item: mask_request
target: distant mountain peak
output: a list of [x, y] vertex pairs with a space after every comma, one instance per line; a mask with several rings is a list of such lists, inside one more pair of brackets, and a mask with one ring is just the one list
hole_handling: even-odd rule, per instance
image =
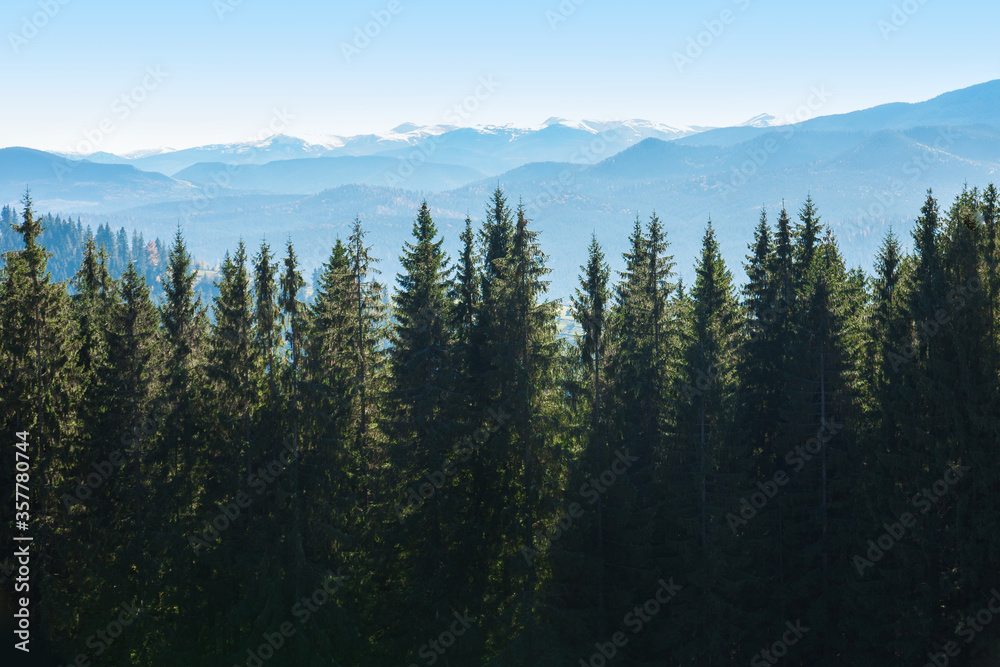
[[170, 147], [156, 147], [158, 148], [143, 149], [120, 154], [119, 157], [130, 159], [135, 159], [149, 156], [175, 152], [177, 149]]
[[782, 123], [773, 115], [767, 113], [763, 113], [757, 115], [746, 121], [738, 125], [740, 127], [750, 127], [763, 128], [776, 126]]
[[404, 134], [420, 130], [424, 127], [410, 122], [406, 122], [399, 125], [393, 128], [389, 131], [395, 134]]
[[273, 134], [261, 140], [257, 145], [273, 145], [286, 144], [301, 145], [307, 143], [309, 143], [300, 138], [284, 134]]

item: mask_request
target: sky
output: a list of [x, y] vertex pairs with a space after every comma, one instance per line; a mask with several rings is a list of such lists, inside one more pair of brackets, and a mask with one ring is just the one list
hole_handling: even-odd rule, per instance
[[364, 0], [352, 3], [298, 0], [5, 0], [0, 7], [0, 80], [5, 96], [0, 113], [0, 144], [70, 152], [125, 152], [158, 147], [180, 148], [253, 139], [276, 131], [306, 137], [385, 132], [403, 123], [537, 126], [550, 117], [596, 120], [646, 119], [672, 125], [727, 126], [765, 112], [786, 120], [810, 105], [809, 116], [848, 112], [889, 102], [914, 102], [1000, 77], [1000, 49], [995, 48], [1000, 3], [956, 0], [845, 0], [820, 3], [784, 0], [713, 0], [709, 2], [573, 0], [478, 2], [443, 0]]

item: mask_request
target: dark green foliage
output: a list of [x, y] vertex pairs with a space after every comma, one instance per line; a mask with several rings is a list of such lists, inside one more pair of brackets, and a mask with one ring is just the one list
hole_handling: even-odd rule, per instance
[[739, 323], [731, 274], [724, 264], [711, 222], [708, 223], [696, 269], [696, 280], [685, 308], [689, 323], [684, 329], [679, 373], [673, 384], [676, 418], [675, 436], [668, 447], [667, 468], [670, 472], [671, 515], [675, 516], [671, 547], [665, 555], [663, 569], [690, 583], [690, 595], [678, 600], [670, 635], [677, 656], [683, 660], [725, 660], [748, 629], [741, 608], [748, 586], [725, 582], [727, 569], [744, 569], [748, 561], [736, 547], [723, 510], [732, 506], [748, 485], [746, 458], [732, 428], [736, 385], [735, 355]]
[[30, 614], [37, 624], [41, 646], [75, 629], [71, 590], [59, 576], [66, 566], [66, 542], [57, 541], [65, 526], [56, 490], [64, 484], [74, 460], [73, 440], [79, 433], [79, 408], [84, 380], [78, 363], [80, 338], [66, 284], [53, 282], [47, 266], [49, 254], [39, 241], [45, 226], [34, 214], [29, 191], [25, 193], [20, 224], [12, 222], [9, 229], [21, 237], [22, 249], [5, 253], [0, 285], [0, 384], [3, 426], [9, 454], [3, 457], [3, 501], [13, 509], [16, 496], [14, 443], [23, 439], [14, 435], [23, 432], [30, 472], [20, 480], [31, 494], [21, 509], [30, 511], [30, 534], [38, 543], [31, 559], [35, 595], [31, 599]]
[[[92, 235], [77, 222], [37, 217], [26, 193], [22, 212], [0, 209], [0, 417], [8, 440], [27, 430], [31, 445], [33, 646], [68, 665], [83, 651], [94, 664], [175, 665], [439, 665], [540, 667], [551, 665], [773, 665], [764, 655], [796, 623], [809, 629], [781, 658], [786, 666], [924, 664], [967, 629], [1000, 583], [992, 564], [1000, 560], [1000, 231], [997, 189], [966, 189], [945, 211], [929, 192], [912, 232], [910, 255], [890, 230], [879, 250], [873, 276], [845, 266], [834, 237], [808, 198], [794, 223], [783, 207], [773, 227], [762, 212], [746, 257], [747, 282], [738, 294], [710, 221], [689, 287], [677, 282], [666, 231], [656, 215], [635, 224], [616, 282], [595, 234], [568, 310], [580, 333], [573, 343], [556, 338], [560, 302], [548, 301], [547, 256], [523, 206], [512, 208], [498, 185], [479, 231], [467, 219], [453, 267], [426, 201], [418, 210], [391, 297], [381, 282], [361, 221], [331, 248], [307, 307], [298, 257], [290, 242], [278, 261], [265, 241], [251, 258], [241, 241], [223, 261], [209, 316], [181, 230], [169, 248], [103, 225]], [[993, 622], [949, 665], [996, 664], [1000, 631]], [[122, 604], [142, 607], [138, 619], [98, 653], [90, 639], [121, 613]], [[0, 464], [6, 506], [14, 503], [14, 460], [6, 455]], [[681, 588], [668, 603], [654, 599], [667, 581]], [[7, 578], [0, 601], [11, 607], [14, 580]]]

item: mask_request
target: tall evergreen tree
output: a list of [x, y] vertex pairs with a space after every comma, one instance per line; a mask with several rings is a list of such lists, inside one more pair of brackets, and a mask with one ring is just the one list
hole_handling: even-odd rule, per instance
[[[623, 445], [615, 452], [632, 458], [627, 474], [606, 493], [604, 507], [609, 525], [615, 526], [616, 534], [607, 539], [614, 547], [606, 556], [617, 571], [628, 574], [627, 579], [619, 575], [617, 587], [609, 592], [609, 607], [619, 609], [630, 603], [633, 592], [650, 588], [662, 576], [663, 546], [668, 537], [669, 509], [661, 470], [665, 455], [666, 433], [673, 432], [675, 416], [667, 400], [671, 373], [679, 362], [681, 328], [678, 314], [686, 307], [673, 278], [673, 258], [667, 254], [668, 244], [660, 221], [654, 212], [644, 233], [638, 218], [630, 238], [630, 249], [624, 254], [625, 269], [616, 288], [612, 319], [613, 342], [608, 362], [614, 371], [609, 381], [617, 400], [612, 418], [612, 438]], [[643, 634], [628, 652], [633, 659], [651, 661], [666, 659], [670, 642], [665, 634]]]
[[746, 564], [736, 558], [737, 550], [721, 513], [746, 488], [743, 474], [747, 461], [734, 444], [732, 424], [735, 394], [735, 355], [739, 325], [731, 275], [723, 262], [713, 226], [709, 221], [703, 240], [702, 251], [695, 268], [696, 280], [691, 293], [690, 325], [686, 327], [682, 362], [676, 382], [676, 434], [667, 454], [671, 500], [670, 514], [675, 547], [667, 552], [663, 568], [698, 589], [678, 601], [677, 620], [669, 632], [674, 656], [683, 663], [697, 661], [703, 664], [725, 664], [732, 660], [731, 647], [740, 639], [745, 621], [739, 611], [743, 590], [740, 586], [720, 586], [723, 571]]
[[[158, 306], [164, 344], [163, 381], [163, 410], [159, 417], [163, 424], [169, 424], [160, 437], [153, 438], [149, 444], [147, 466], [158, 470], [160, 478], [154, 487], [150, 504], [173, 530], [153, 534], [155, 543], [152, 547], [178, 574], [179, 580], [207, 576], [208, 569], [201, 569], [205, 562], [191, 561], [192, 545], [172, 534], [190, 534], [191, 526], [199, 526], [207, 477], [209, 442], [208, 393], [204, 377], [208, 330], [207, 314], [194, 288], [196, 273], [182, 233], [179, 227], [169, 251], [164, 253], [163, 298]], [[208, 606], [204, 597], [188, 587], [176, 585], [163, 590], [160, 611], [171, 631], [167, 636], [200, 637], [205, 627], [204, 620], [197, 617]], [[190, 657], [199, 655], [193, 645], [181, 654]], [[166, 650], [168, 654], [181, 650], [175, 646]]]
[[462, 374], [467, 376], [471, 368], [471, 357], [473, 337], [477, 322], [477, 314], [480, 308], [480, 275], [471, 218], [467, 216], [465, 220], [465, 227], [460, 237], [462, 248], [461, 254], [455, 268], [455, 274], [449, 297], [453, 305], [449, 311], [451, 318], [450, 328], [454, 330], [456, 351], [459, 356]]
[[801, 291], [803, 287], [803, 283], [807, 278], [812, 266], [816, 251], [823, 239], [823, 228], [816, 208], [810, 196], [806, 200], [799, 213], [799, 221], [796, 225], [792, 235], [795, 249], [793, 262], [794, 274], [797, 279], [796, 290]]
[[30, 191], [25, 191], [21, 223], [11, 227], [21, 238], [23, 250], [6, 253], [0, 284], [0, 349], [3, 420], [8, 437], [28, 445], [17, 449], [28, 456], [30, 473], [15, 477], [14, 455], [6, 456], [0, 466], [7, 491], [4, 501], [13, 507], [15, 498], [13, 479], [28, 487], [32, 493], [30, 504], [32, 523], [18, 531], [23, 534], [29, 531], [37, 545], [31, 558], [31, 615], [40, 631], [37, 636], [42, 646], [70, 629], [65, 626], [63, 610], [57, 609], [57, 600], [70, 601], [69, 591], [60, 590], [59, 553], [51, 546], [60, 526], [54, 491], [63, 480], [65, 462], [70, 454], [70, 442], [77, 430], [77, 409], [82, 381], [78, 365], [79, 335], [65, 284], [52, 283], [47, 266], [48, 254], [39, 239], [45, 229], [34, 213]]
[[[314, 298], [305, 317], [302, 366], [302, 411], [298, 460], [293, 470], [302, 515], [299, 521], [303, 568], [298, 575], [296, 591], [309, 591], [318, 583], [314, 573], [343, 566], [352, 570], [355, 566], [353, 553], [361, 546], [360, 530], [367, 518], [359, 516], [359, 485], [371, 478], [359, 461], [356, 451], [359, 377], [355, 351], [357, 337], [352, 263], [348, 247], [338, 238], [327, 262], [322, 266]], [[312, 632], [297, 640], [295, 650], [302, 656], [321, 655], [342, 659], [349, 645], [352, 624], [344, 624], [340, 629]], [[346, 605], [342, 599], [326, 610], [328, 623], [345, 613]], [[374, 595], [389, 594], [390, 590], [374, 589]], [[381, 469], [373, 464], [367, 470]]]
[[557, 390], [553, 375], [556, 365], [556, 303], [542, 301], [548, 288], [546, 260], [538, 241], [538, 232], [531, 229], [523, 204], [519, 204], [509, 254], [502, 271], [499, 294], [499, 311], [505, 324], [504, 335], [491, 349], [491, 364], [497, 376], [503, 379], [501, 397], [513, 416], [504, 448], [497, 451], [501, 456], [500, 463], [505, 470], [504, 489], [509, 495], [507, 503], [517, 508], [516, 516], [509, 515], [501, 524], [507, 545], [519, 544], [521, 549], [506, 547], [497, 594], [510, 599], [510, 606], [500, 623], [511, 635], [511, 640], [500, 659], [501, 664], [545, 664], [546, 647], [540, 643], [539, 584], [536, 567], [513, 568], [510, 563], [527, 564], [516, 555], [535, 546], [535, 533], [547, 513], [553, 512], [553, 480], [544, 473], [540, 462], [552, 461], [555, 453], [552, 429], [559, 421], [553, 409]]
[[836, 622], [843, 612], [840, 592], [844, 587], [850, 564], [843, 545], [852, 543], [857, 534], [847, 528], [846, 518], [853, 514], [852, 494], [858, 483], [856, 432], [860, 420], [858, 373], [860, 352], [857, 321], [852, 319], [847, 273], [831, 232], [816, 247], [812, 264], [803, 282], [805, 291], [792, 313], [793, 338], [789, 350], [787, 395], [785, 401], [782, 446], [797, 456], [785, 456], [791, 481], [781, 495], [783, 549], [790, 573], [780, 594], [786, 615], [807, 620], [819, 628], [797, 651], [799, 664], [836, 664], [836, 656], [846, 649], [847, 640]]
[[261, 362], [266, 384], [267, 400], [267, 411], [272, 414], [272, 421], [277, 407], [280, 369], [278, 353], [281, 335], [280, 311], [278, 301], [278, 286], [274, 278], [279, 266], [273, 262], [274, 257], [266, 241], [262, 241], [260, 248], [253, 260], [254, 330], [256, 354]]
[[[577, 339], [576, 351], [581, 371], [579, 387], [582, 425], [580, 429], [582, 448], [573, 482], [567, 486], [574, 493], [586, 477], [606, 468], [610, 462], [606, 418], [603, 409], [608, 393], [605, 383], [608, 363], [606, 357], [610, 340], [609, 322], [611, 293], [609, 288], [610, 268], [595, 233], [589, 246], [587, 263], [580, 267], [579, 285], [572, 300], [571, 314], [584, 331]], [[605, 558], [607, 536], [603, 497], [598, 496], [591, 508], [593, 514], [590, 522], [581, 521], [576, 541], [565, 545], [553, 560], [553, 579], [558, 581], [560, 604], [566, 608], [569, 618], [553, 628], [570, 649], [580, 645], [595, 633], [604, 635], [608, 622], [607, 595], [608, 581], [615, 573], [608, 568]], [[578, 502], [578, 497], [570, 493], [571, 502]]]
[[[99, 429], [105, 436], [86, 470], [107, 468], [107, 462], [124, 461], [86, 505], [88, 526], [100, 516], [109, 535], [114, 535], [115, 549], [102, 546], [104, 553], [92, 553], [88, 561], [103, 564], [108, 580], [106, 607], [114, 609], [124, 599], [159, 612], [159, 570], [154, 564], [159, 545], [151, 534], [171, 518], [163, 507], [150, 502], [151, 493], [165, 471], [151, 455], [155, 440], [164, 427], [163, 418], [166, 408], [162, 401], [162, 342], [158, 313], [150, 298], [150, 289], [131, 261], [127, 266], [121, 282], [120, 297], [114, 305], [108, 329], [108, 364], [104, 374], [105, 387], [103, 419]], [[143, 623], [138, 630], [150, 633], [148, 640], [123, 643], [113, 648], [118, 660], [152, 661], [165, 634], [161, 630]], [[102, 544], [103, 540], [93, 539], [91, 545]]]
[[[398, 659], [414, 658], [411, 654], [454, 609], [468, 609], [466, 557], [459, 547], [466, 540], [457, 528], [468, 487], [457, 485], [453, 475], [465, 473], [456, 469], [451, 446], [457, 431], [454, 425], [459, 406], [452, 388], [456, 386], [456, 363], [451, 308], [462, 307], [461, 293], [457, 305], [449, 301], [449, 263], [428, 206], [423, 201], [412, 228], [412, 241], [406, 243], [400, 261], [403, 272], [397, 275], [390, 357], [392, 388], [385, 428], [388, 439], [388, 453], [393, 464], [394, 483], [388, 486], [394, 510], [389, 520], [391, 539], [398, 556], [392, 569], [406, 580], [418, 573], [423, 585], [402, 587], [398, 607], [408, 611], [391, 621], [398, 631]], [[416, 505], [409, 492], [428, 482], [434, 487], [433, 496]], [[448, 659], [475, 660], [471, 644], [463, 641]]]
[[572, 316], [580, 323], [583, 333], [579, 345], [579, 352], [590, 386], [591, 415], [590, 428], [590, 440], [595, 447], [601, 438], [601, 410], [603, 393], [602, 374], [605, 369], [608, 340], [608, 321], [610, 295], [608, 284], [610, 269], [605, 260], [604, 253], [594, 234], [588, 249], [588, 261], [581, 269], [580, 285], [572, 299]]
[[260, 360], [254, 345], [254, 308], [245, 247], [241, 240], [234, 255], [226, 254], [221, 267], [221, 274], [217, 285], [219, 293], [213, 304], [214, 319], [206, 369], [208, 378], [214, 383], [216, 399], [226, 408], [218, 410], [218, 430], [214, 433], [221, 447], [213, 483], [226, 490], [241, 479], [253, 479], [260, 456], [252, 446], [251, 433], [256, 397], [255, 384], [258, 378]]

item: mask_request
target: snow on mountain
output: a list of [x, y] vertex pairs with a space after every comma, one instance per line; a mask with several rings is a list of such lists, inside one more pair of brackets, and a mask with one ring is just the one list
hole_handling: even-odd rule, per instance
[[785, 124], [785, 123], [771, 114], [764, 113], [756, 116], [738, 125], [740, 127], [754, 127], [759, 128], [779, 126]]
[[[166, 148], [145, 149], [122, 154], [96, 153], [89, 155], [64, 154], [64, 157], [104, 163], [131, 164], [143, 170], [172, 175], [199, 163], [248, 164], [261, 165], [271, 161], [323, 157], [362, 157], [379, 155], [405, 159], [407, 152], [416, 149], [433, 156], [429, 161], [455, 164], [491, 173], [497, 173], [534, 161], [566, 161], [593, 142], [595, 136], [600, 135], [609, 150], [618, 151], [650, 138], [671, 141], [694, 135], [715, 128], [700, 126], [678, 126], [642, 119], [599, 121], [550, 117], [539, 125], [527, 127], [512, 124], [463, 127], [442, 124], [428, 125], [405, 122], [386, 132], [356, 135], [300, 135], [279, 134], [248, 141], [212, 144], [177, 150]], [[740, 127], [767, 127], [778, 124], [773, 116], [760, 113]], [[605, 150], [585, 158], [586, 162], [594, 162], [610, 155]]]
[[[189, 154], [239, 157], [262, 152], [270, 159], [287, 159], [345, 154], [372, 154], [382, 149], [389, 150], [417, 144], [431, 137], [443, 135], [458, 130], [468, 130], [487, 135], [505, 134], [513, 138], [554, 127], [567, 128], [593, 134], [616, 132], [637, 142], [647, 138], [670, 140], [718, 128], [710, 126], [677, 126], [641, 119], [601, 121], [589, 120], [570, 120], [559, 117], [550, 117], [538, 126], [520, 126], [511, 124], [462, 127], [441, 124], [427, 125], [405, 122], [386, 132], [359, 135], [311, 134], [304, 133], [299, 135], [277, 134], [261, 139], [238, 142], [211, 144], [182, 149], [158, 147], [114, 154], [105, 152], [86, 154], [70, 152], [56, 154], [72, 159], [89, 159], [106, 163], [116, 159], [127, 161], [140, 161]], [[760, 114], [736, 127], [767, 127], [783, 124], [771, 114]]]
[[175, 152], [178, 150], [170, 147], [158, 147], [160, 148], [143, 149], [120, 154], [120, 157], [128, 159], [135, 159], [157, 155]]
[[550, 117], [538, 129], [548, 128], [556, 126], [580, 130], [594, 134], [609, 132], [623, 132], [633, 135], [639, 140], [647, 138], [660, 138], [666, 140], [690, 135], [710, 128], [683, 126], [673, 126], [662, 123], [640, 119], [633, 119], [617, 121], [569, 120], [558, 117]]

